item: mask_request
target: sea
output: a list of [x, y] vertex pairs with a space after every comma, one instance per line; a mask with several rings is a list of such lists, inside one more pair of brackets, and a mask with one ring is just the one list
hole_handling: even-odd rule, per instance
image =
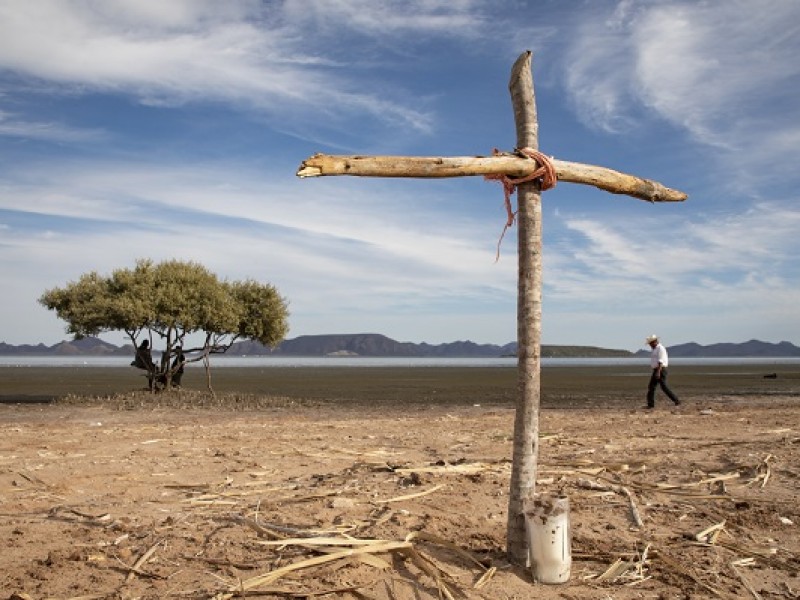
[[[267, 368], [380, 367], [414, 368], [435, 367], [484, 367], [508, 368], [517, 366], [517, 359], [513, 357], [485, 358], [433, 358], [411, 357], [357, 357], [351, 356], [319, 357], [255, 356], [211, 356], [212, 368], [241, 367]], [[118, 356], [9, 356], [0, 356], [0, 368], [5, 367], [128, 367], [132, 357]], [[800, 357], [789, 357], [695, 358], [676, 358], [669, 359], [672, 365], [710, 366], [715, 365], [800, 365]], [[648, 366], [649, 357], [630, 357], [626, 358], [542, 358], [542, 367], [641, 366]], [[189, 368], [202, 368], [202, 362], [189, 364]]]

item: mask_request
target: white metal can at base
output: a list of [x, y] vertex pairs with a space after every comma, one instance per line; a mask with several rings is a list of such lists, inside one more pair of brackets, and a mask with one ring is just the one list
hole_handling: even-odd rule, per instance
[[526, 500], [524, 512], [528, 541], [530, 564], [533, 577], [537, 582], [548, 584], [559, 584], [569, 581], [572, 561], [571, 552], [571, 534], [569, 512], [569, 499], [565, 496], [556, 496], [545, 494], [535, 494], [532, 499]]

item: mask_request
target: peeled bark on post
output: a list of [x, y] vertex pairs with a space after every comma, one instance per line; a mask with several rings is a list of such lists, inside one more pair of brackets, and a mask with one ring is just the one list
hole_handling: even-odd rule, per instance
[[[522, 500], [535, 492], [537, 474], [540, 390], [541, 309], [542, 299], [542, 218], [540, 185], [537, 180], [519, 185], [517, 189], [518, 211], [517, 216], [518, 232], [518, 394], [515, 417], [513, 455], [507, 521], [507, 553], [512, 563], [524, 566], [527, 561], [527, 542]], [[514, 111], [518, 146], [538, 150], [538, 125], [531, 69], [531, 52], [527, 51], [518, 58], [512, 69], [509, 87]]]

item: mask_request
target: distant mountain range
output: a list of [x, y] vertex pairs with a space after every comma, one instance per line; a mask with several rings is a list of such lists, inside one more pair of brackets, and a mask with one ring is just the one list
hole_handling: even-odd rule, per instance
[[[800, 347], [786, 341], [778, 343], [770, 343], [757, 340], [751, 340], [743, 343], [718, 343], [704, 346], [694, 343], [688, 343], [667, 347], [670, 357], [690, 358], [711, 357], [725, 358], [752, 357], [772, 358], [777, 357], [800, 357]], [[636, 356], [649, 355], [649, 351], [643, 350], [636, 352]]]
[[[513, 342], [502, 346], [462, 341], [434, 345], [425, 343], [398, 342], [382, 334], [334, 334], [330, 335], [309, 335], [285, 340], [274, 350], [259, 343], [247, 341], [234, 344], [227, 354], [234, 356], [357, 356], [380, 357], [468, 357], [477, 358], [515, 356], [517, 352], [517, 343]], [[789, 342], [771, 343], [751, 340], [743, 343], [721, 343], [704, 346], [694, 343], [682, 344], [668, 347], [670, 357], [711, 357], [731, 358], [740, 357], [800, 357], [800, 348]], [[88, 337], [80, 340], [63, 341], [52, 346], [38, 345], [12, 345], [0, 342], [0, 355], [42, 355], [133, 356], [134, 350], [132, 345], [116, 346], [95, 337]], [[648, 356], [649, 351], [643, 350], [633, 353], [626, 350], [609, 349], [590, 346], [543, 345], [541, 349], [542, 357], [585, 358]]]

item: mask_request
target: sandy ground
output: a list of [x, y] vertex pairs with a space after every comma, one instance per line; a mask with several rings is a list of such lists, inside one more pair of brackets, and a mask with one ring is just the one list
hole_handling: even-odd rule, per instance
[[[533, 583], [529, 570], [510, 567], [504, 553], [514, 410], [506, 407], [467, 406], [391, 408], [286, 407], [244, 412], [217, 410], [116, 410], [106, 406], [0, 405], [0, 598], [303, 598], [307, 597], [368, 598], [546, 598], [588, 599], [677, 598], [800, 598], [799, 426], [800, 400], [797, 396], [697, 397], [678, 411], [661, 404], [655, 409], [543, 409], [538, 490], [565, 493], [571, 502], [573, 564], [569, 583], [556, 586]], [[643, 524], [635, 525], [631, 506], [637, 509]]]

